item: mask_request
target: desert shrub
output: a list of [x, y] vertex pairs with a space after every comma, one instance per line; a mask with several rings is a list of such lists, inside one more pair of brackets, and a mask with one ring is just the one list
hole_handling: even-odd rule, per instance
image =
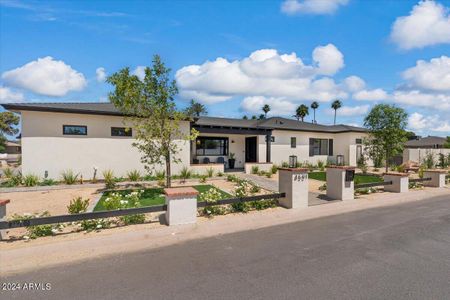
[[418, 172], [418, 174], [419, 178], [423, 178], [424, 176], [424, 172], [426, 168], [426, 166], [422, 164], [423, 165], [420, 165]]
[[78, 178], [79, 174], [75, 174], [72, 170], [68, 169], [70, 170], [66, 170], [61, 173], [62, 181], [66, 184], [70, 185], [75, 184]]
[[318, 160], [317, 165], [320, 170], [320, 171], [324, 171], [325, 169], [325, 162], [321, 160]]
[[435, 166], [434, 155], [432, 152], [428, 152], [425, 156], [424, 161], [424, 165], [425, 163], [426, 168], [430, 169], [434, 167]]
[[55, 180], [47, 178], [47, 179], [42, 180], [39, 184], [39, 185], [44, 186], [48, 186], [55, 185], [58, 183]]
[[269, 171], [270, 172], [266, 172], [265, 176], [268, 178], [271, 178], [273, 174]]
[[12, 178], [10, 177], [14, 176], [14, 172], [13, 169], [12, 169], [8, 167], [9, 168], [7, 168], [3, 170], [3, 174], [5, 178]]
[[210, 178], [213, 177], [214, 173], [214, 169], [210, 167], [211, 168], [207, 168], [206, 171], [207, 178], [208, 177]]
[[439, 157], [438, 158], [439, 162], [439, 166], [442, 168], [444, 168], [448, 167], [448, 163], [449, 163], [446, 159], [445, 155], [441, 153], [439, 153]]
[[258, 174], [259, 172], [259, 166], [258, 166], [254, 165], [256, 166], [252, 166], [251, 170], [251, 174]]
[[183, 167], [180, 172], [180, 177], [184, 183], [187, 179], [191, 178], [192, 174], [192, 173], [187, 167]]
[[164, 179], [161, 179], [157, 181], [157, 185], [161, 187], [164, 187], [166, 183]]
[[207, 180], [207, 176], [205, 175], [201, 175], [199, 179], [199, 182], [202, 183], [206, 183]]
[[23, 177], [23, 184], [28, 187], [30, 187], [38, 185], [39, 181], [39, 177], [36, 175], [32, 174], [28, 174]]
[[13, 175], [7, 180], [6, 185], [9, 187], [14, 187], [22, 185], [23, 181], [23, 179], [21, 173], [20, 173]]
[[355, 189], [355, 194], [363, 194], [361, 195], [370, 194], [376, 192], [376, 189], [372, 188], [362, 188], [360, 189]]
[[127, 171], [127, 176], [128, 180], [133, 181], [131, 182], [136, 182], [141, 180], [141, 174], [139, 170], [132, 170], [128, 172]]
[[319, 187], [318, 189], [321, 191], [325, 191], [327, 188], [327, 186], [325, 182], [324, 184]]
[[116, 181], [115, 178], [114, 173], [112, 170], [106, 170], [101, 174], [103, 174], [105, 185], [107, 189], [114, 189], [116, 185]]
[[219, 177], [223, 177], [224, 175], [224, 173], [222, 172], [218, 172], [217, 175]]
[[251, 184], [250, 191], [251, 194], [255, 194], [260, 192], [261, 191], [261, 187], [255, 184]]
[[81, 213], [86, 212], [87, 209], [89, 205], [89, 199], [82, 199], [82, 197], [76, 197], [70, 201], [70, 203], [67, 207], [69, 214], [77, 214]]
[[259, 176], [265, 176], [266, 174], [266, 172], [262, 170], [257, 173]]
[[276, 174], [278, 170], [278, 165], [274, 164], [273, 164], [270, 171], [271, 171], [272, 174]]
[[157, 171], [155, 172], [155, 176], [157, 180], [164, 180], [166, 176], [165, 171], [163, 170], [161, 171]]
[[204, 192], [199, 195], [199, 199], [201, 202], [205, 202], [209, 205], [205, 206], [202, 210], [202, 213], [207, 216], [220, 215], [225, 214], [226, 210], [224, 206], [215, 205], [222, 197], [222, 196], [218, 189], [214, 188], [210, 188], [208, 191]]
[[103, 219], [94, 219], [92, 220], [85, 220], [80, 223], [80, 226], [83, 231], [88, 231], [86, 232], [94, 231], [94, 230], [98, 231], [102, 229], [109, 228], [111, 223], [110, 221]]
[[[140, 207], [140, 198], [143, 192], [142, 189], [138, 191], [132, 191], [131, 193], [124, 195], [119, 194], [121, 193], [113, 193], [109, 194], [107, 198], [104, 200], [103, 204], [106, 210], [115, 210], [120, 209], [135, 208]], [[127, 215], [118, 217], [125, 225], [132, 224], [145, 223], [145, 214], [134, 214], [132, 215]]]
[[403, 173], [405, 170], [405, 166], [406, 165], [402, 164], [398, 166], [397, 165], [396, 171], [399, 172]]
[[[35, 239], [38, 237], [49, 236], [57, 233], [62, 230], [63, 226], [60, 224], [47, 224], [45, 225], [27, 226], [27, 235], [24, 236], [25, 239]], [[38, 214], [31, 215], [31, 214], [18, 215], [16, 214], [11, 217], [11, 220], [19, 221], [20, 220], [28, 220], [33, 218], [46, 217], [50, 216], [49, 212], [45, 210], [45, 212]]]
[[288, 168], [289, 167], [289, 163], [287, 162], [282, 162], [281, 166], [284, 168]]
[[275, 207], [277, 206], [278, 202], [276, 199], [271, 199], [267, 200], [263, 200], [253, 201], [249, 202], [249, 204], [250, 208], [258, 210], [262, 210]]
[[[234, 194], [236, 198], [243, 198], [249, 196], [252, 187], [249, 183], [249, 182], [245, 180], [241, 180], [237, 185], [234, 191]], [[238, 202], [231, 204], [233, 211], [238, 212], [248, 212], [250, 208], [249, 204], [246, 202]]]

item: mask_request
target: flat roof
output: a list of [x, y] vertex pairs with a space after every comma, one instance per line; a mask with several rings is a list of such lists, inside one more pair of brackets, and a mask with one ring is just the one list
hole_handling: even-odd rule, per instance
[[[346, 125], [328, 125], [316, 124], [308, 122], [301, 122], [293, 119], [289, 119], [281, 117], [272, 117], [265, 119], [258, 120], [248, 119], [227, 118], [203, 116], [194, 120], [194, 126], [199, 127], [230, 127], [271, 130], [275, 129], [282, 130], [303, 131], [332, 133], [353, 132], [368, 132], [365, 128]], [[77, 103], [15, 103], [1, 104], [5, 109], [13, 111], [34, 111], [53, 112], [102, 115], [109, 115], [124, 116], [112, 103], [106, 102], [79, 102]]]

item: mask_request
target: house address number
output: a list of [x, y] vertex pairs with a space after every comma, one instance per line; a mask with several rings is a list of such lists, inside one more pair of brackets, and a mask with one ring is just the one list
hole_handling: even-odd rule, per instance
[[294, 181], [298, 181], [301, 182], [306, 181], [304, 180], [308, 179], [308, 174], [297, 174], [295, 175], [294, 176]]

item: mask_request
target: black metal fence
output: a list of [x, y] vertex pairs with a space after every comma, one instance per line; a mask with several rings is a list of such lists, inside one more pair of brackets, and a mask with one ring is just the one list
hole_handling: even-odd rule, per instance
[[[84, 213], [64, 215], [53, 216], [34, 218], [20, 220], [2, 221], [0, 223], [0, 230], [7, 229], [40, 225], [63, 223], [79, 221], [85, 220], [106, 218], [146, 213], [158, 212], [167, 210], [167, 205], [159, 205], [142, 207], [107, 211], [88, 212]], [[216, 205], [223, 205], [241, 202], [247, 202], [282, 198], [285, 197], [285, 193], [275, 193], [271, 194], [254, 196], [239, 198], [231, 198], [220, 200], [213, 204], [205, 202], [197, 202], [197, 208]]]
[[413, 183], [422, 182], [429, 181], [432, 179], [430, 178], [418, 178], [416, 179], [411, 179], [410, 178], [409, 183]]
[[392, 181], [387, 181], [385, 182], [374, 182], [368, 183], [358, 184], [353, 187], [356, 189], [365, 188], [374, 187], [390, 185], [392, 185]]

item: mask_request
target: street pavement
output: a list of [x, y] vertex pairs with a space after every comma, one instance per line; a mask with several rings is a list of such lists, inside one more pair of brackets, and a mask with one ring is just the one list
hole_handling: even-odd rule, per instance
[[46, 268], [1, 279], [3, 288], [5, 282], [21, 284], [28, 283], [50, 283], [51, 290], [1, 291], [0, 299], [450, 299], [450, 194], [424, 200], [398, 205], [360, 211], [316, 219], [190, 241], [155, 249]]

